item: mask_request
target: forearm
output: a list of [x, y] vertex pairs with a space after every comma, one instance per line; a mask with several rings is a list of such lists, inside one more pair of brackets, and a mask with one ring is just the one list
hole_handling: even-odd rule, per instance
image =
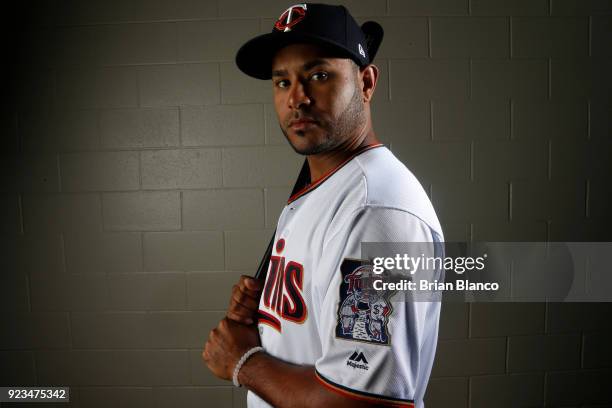
[[289, 364], [262, 352], [255, 354], [244, 364], [239, 373], [239, 382], [244, 386], [275, 407], [280, 408], [315, 407], [368, 407], [372, 405], [360, 401], [350, 399], [328, 390], [317, 380], [314, 367]]

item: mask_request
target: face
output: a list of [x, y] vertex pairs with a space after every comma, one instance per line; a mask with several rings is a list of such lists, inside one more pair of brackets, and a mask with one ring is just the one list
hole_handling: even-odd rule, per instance
[[365, 124], [364, 97], [361, 91], [358, 67], [349, 59], [329, 58], [320, 47], [306, 44], [295, 44], [281, 49], [275, 56], [272, 66], [273, 73], [272, 77], [274, 102], [281, 129], [295, 151], [300, 154], [311, 155], [330, 151], [336, 149], [358, 137]]

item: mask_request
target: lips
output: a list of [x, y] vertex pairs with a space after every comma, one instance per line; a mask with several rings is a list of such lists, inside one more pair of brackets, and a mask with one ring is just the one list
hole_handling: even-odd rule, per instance
[[317, 121], [313, 119], [309, 118], [302, 118], [298, 119], [290, 120], [289, 125], [290, 128], [299, 129], [304, 128], [311, 125], [317, 124]]

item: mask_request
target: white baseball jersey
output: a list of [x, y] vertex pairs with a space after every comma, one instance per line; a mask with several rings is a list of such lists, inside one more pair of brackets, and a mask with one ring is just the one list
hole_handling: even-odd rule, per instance
[[[323, 386], [352, 398], [367, 400], [382, 405], [420, 407], [432, 367], [437, 342], [440, 302], [394, 302], [383, 294], [363, 293], [354, 283], [362, 272], [361, 242], [441, 242], [443, 237], [440, 225], [427, 195], [412, 173], [383, 145], [374, 145], [362, 149], [340, 165], [290, 198], [279, 219], [269, 268], [259, 307], [259, 327], [262, 345], [270, 355], [290, 363], [315, 366], [318, 379]], [[248, 407], [269, 407], [267, 403], [249, 391]]]

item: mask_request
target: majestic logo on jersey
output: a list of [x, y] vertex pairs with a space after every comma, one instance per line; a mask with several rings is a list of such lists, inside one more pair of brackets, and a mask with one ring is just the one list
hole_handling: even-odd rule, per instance
[[284, 239], [279, 239], [275, 246], [276, 252], [278, 255], [270, 257], [270, 265], [266, 281], [263, 292], [263, 303], [266, 310], [259, 310], [259, 323], [266, 324], [274, 328], [280, 332], [282, 328], [279, 318], [291, 321], [297, 323], [303, 323], [307, 317], [307, 308], [302, 295], [304, 276], [304, 269], [302, 264], [292, 261], [286, 261], [285, 257], [279, 255], [285, 247], [285, 243]]
[[298, 23], [303, 20], [306, 15], [307, 5], [303, 3], [301, 4], [297, 4], [290, 7], [284, 11], [276, 22], [274, 28], [279, 31], [287, 32], [291, 31], [292, 27]]
[[357, 351], [355, 351], [348, 359], [346, 363], [347, 366], [364, 370], [368, 370], [369, 369], [369, 365], [367, 360], [363, 352]]
[[336, 337], [348, 340], [362, 341], [377, 344], [390, 345], [390, 338], [387, 326], [389, 318], [393, 310], [390, 300], [394, 293], [383, 292], [374, 290], [372, 282], [376, 279], [380, 279], [380, 275], [374, 274], [372, 266], [365, 261], [349, 259], [345, 259], [341, 265], [342, 281], [340, 285], [339, 303], [337, 316]]

